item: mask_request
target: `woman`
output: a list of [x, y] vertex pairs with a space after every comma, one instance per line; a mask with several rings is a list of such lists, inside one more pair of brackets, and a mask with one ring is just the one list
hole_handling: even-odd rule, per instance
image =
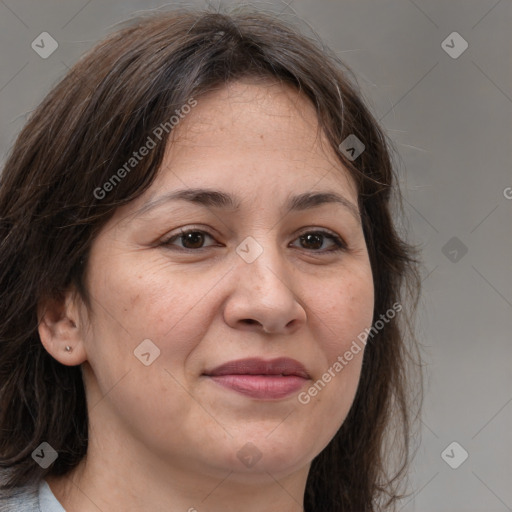
[[133, 511], [343, 511], [391, 509], [400, 496], [400, 483], [407, 464], [411, 386], [406, 374], [411, 351], [404, 294], [410, 289], [414, 307], [418, 280], [412, 249], [396, 233], [390, 213], [392, 193], [397, 191], [385, 137], [336, 58], [275, 17], [251, 11], [223, 14], [188, 10], [149, 16], [112, 35], [86, 55], [43, 101], [21, 133], [3, 170], [0, 192], [1, 240], [0, 462], [3, 469], [2, 510]]

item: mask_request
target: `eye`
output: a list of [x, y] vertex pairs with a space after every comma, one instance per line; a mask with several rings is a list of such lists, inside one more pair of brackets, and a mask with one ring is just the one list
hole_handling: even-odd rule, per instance
[[[325, 253], [346, 250], [347, 246], [341, 237], [333, 233], [323, 230], [307, 231], [299, 236], [297, 240], [299, 240], [303, 248], [312, 250], [315, 252]], [[331, 241], [332, 247], [329, 249], [318, 250], [321, 249], [326, 239]]]
[[211, 235], [204, 231], [196, 229], [190, 229], [188, 230], [181, 230], [179, 234], [174, 235], [163, 242], [162, 245], [169, 246], [175, 245], [174, 242], [179, 239], [183, 244], [177, 248], [188, 250], [195, 250], [205, 248], [203, 245], [206, 237], [213, 238]]
[[[333, 233], [322, 230], [316, 230], [303, 233], [296, 239], [300, 242], [303, 249], [310, 250], [314, 252], [325, 253], [346, 250], [347, 246], [341, 237]], [[205, 231], [197, 229], [182, 230], [180, 232], [163, 241], [162, 245], [173, 248], [194, 251], [207, 248], [215, 245], [204, 246], [206, 238], [210, 238], [214, 240], [213, 236]], [[331, 249], [322, 248], [326, 240], [331, 242]], [[181, 245], [175, 245], [177, 241], [181, 242]]]

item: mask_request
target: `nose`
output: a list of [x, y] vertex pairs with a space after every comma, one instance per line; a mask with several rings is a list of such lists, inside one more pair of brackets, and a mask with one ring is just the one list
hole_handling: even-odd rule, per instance
[[252, 263], [248, 263], [237, 256], [238, 260], [231, 274], [231, 286], [229, 296], [225, 303], [224, 314], [225, 321], [230, 327], [240, 330], [279, 334], [291, 334], [300, 328], [306, 321], [306, 312], [297, 295], [301, 291], [298, 287], [297, 279], [293, 280], [292, 271], [286, 264], [280, 249], [267, 246], [263, 251]]

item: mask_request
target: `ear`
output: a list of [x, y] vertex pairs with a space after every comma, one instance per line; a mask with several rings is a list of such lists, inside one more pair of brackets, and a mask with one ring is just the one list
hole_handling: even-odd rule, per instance
[[49, 354], [63, 365], [72, 366], [78, 365], [87, 360], [83, 337], [85, 330], [81, 324], [78, 304], [80, 300], [75, 290], [70, 290], [59, 298], [46, 299], [39, 304], [37, 312], [38, 320], [38, 330], [41, 341], [44, 347]]

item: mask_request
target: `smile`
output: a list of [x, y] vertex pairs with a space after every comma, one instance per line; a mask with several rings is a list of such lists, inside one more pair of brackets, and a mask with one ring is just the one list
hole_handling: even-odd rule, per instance
[[284, 357], [267, 361], [256, 358], [230, 361], [204, 373], [217, 384], [255, 399], [272, 400], [285, 398], [299, 391], [310, 378], [308, 373], [302, 364], [293, 359]]

